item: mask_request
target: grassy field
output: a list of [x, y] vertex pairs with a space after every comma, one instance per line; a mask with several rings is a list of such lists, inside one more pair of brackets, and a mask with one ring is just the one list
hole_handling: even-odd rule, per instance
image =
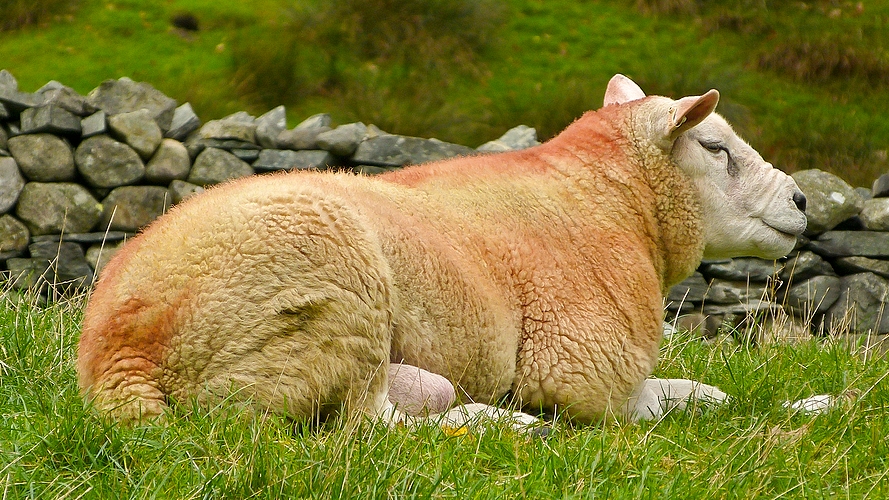
[[[609, 76], [625, 72], [650, 92], [678, 96], [718, 88], [724, 95], [719, 108], [765, 156], [787, 170], [816, 167], [834, 171], [858, 186], [889, 170], [888, 65], [889, 3], [828, 1], [791, 2], [690, 0], [612, 1], [510, 0], [481, 2], [403, 1], [395, 14], [390, 0], [326, 2], [168, 0], [150, 3], [127, 0], [46, 1], [47, 9], [29, 17], [29, 8], [43, 3], [11, 0], [19, 24], [0, 27], [0, 66], [13, 72], [24, 90], [34, 90], [53, 78], [86, 93], [105, 79], [125, 76], [149, 82], [180, 101], [189, 101], [206, 121], [242, 109], [258, 114], [278, 104], [287, 104], [291, 125], [314, 112], [330, 112], [339, 123], [360, 119], [391, 131], [477, 145], [520, 123], [536, 126], [544, 138], [556, 132], [584, 110], [598, 106]], [[548, 439], [520, 435], [503, 425], [455, 436], [433, 427], [385, 430], [364, 421], [338, 421], [316, 430], [299, 429], [282, 417], [241, 412], [234, 407], [180, 407], [165, 427], [120, 428], [91, 411], [78, 392], [74, 367], [82, 299], [41, 306], [0, 291], [0, 498], [613, 498], [889, 498], [889, 359], [867, 359], [843, 346], [820, 340], [791, 345], [706, 344], [682, 335], [665, 344], [656, 376], [691, 378], [715, 384], [734, 397], [728, 405], [636, 425], [611, 422], [579, 428], [557, 420]], [[849, 404], [817, 417], [791, 412], [782, 403], [820, 393], [856, 395]], [[170, 19], [185, 12], [196, 16], [199, 32], [174, 30]]]
[[[224, 406], [213, 408], [180, 407], [165, 427], [120, 428], [86, 408], [77, 389], [74, 367], [81, 307], [79, 300], [42, 307], [0, 295], [0, 391], [0, 498], [21, 498], [483, 498], [885, 498], [889, 493], [889, 360], [865, 360], [842, 347], [815, 342], [792, 346], [741, 347], [735, 344], [706, 345], [682, 336], [666, 343], [657, 376], [696, 378], [714, 383], [735, 397], [729, 405], [700, 412], [674, 413], [660, 421], [637, 424], [607, 423], [579, 428], [557, 420], [549, 438], [529, 437], [498, 425], [483, 431], [451, 436], [435, 427], [387, 430], [363, 421], [338, 421], [316, 430], [298, 429], [281, 417], [248, 413]], [[849, 391], [858, 395], [850, 404], [819, 416], [800, 415], [783, 407], [783, 402], [822, 393], [839, 394]]]
[[[17, 6], [48, 4], [36, 22], [0, 33], [0, 65], [13, 72], [25, 90], [34, 90], [52, 78], [86, 93], [105, 79], [126, 76], [149, 82], [180, 101], [189, 101], [206, 121], [242, 109], [259, 114], [280, 103], [288, 106], [291, 125], [316, 112], [330, 112], [338, 124], [361, 119], [390, 131], [477, 145], [520, 123], [536, 127], [544, 139], [554, 134], [587, 109], [599, 107], [607, 79], [618, 71], [633, 77], [649, 92], [677, 96], [718, 88], [724, 94], [720, 109], [764, 156], [786, 170], [820, 168], [838, 173], [854, 185], [869, 186], [875, 177], [889, 170], [889, 119], [889, 1], [835, 1], [596, 0], [576, 1], [509, 0], [400, 1], [388, 0], [213, 2], [205, 0], [171, 0], [149, 3], [132, 0], [43, 0], [36, 2], [8, 1]], [[193, 15], [199, 31], [174, 29], [172, 19], [179, 14]]]

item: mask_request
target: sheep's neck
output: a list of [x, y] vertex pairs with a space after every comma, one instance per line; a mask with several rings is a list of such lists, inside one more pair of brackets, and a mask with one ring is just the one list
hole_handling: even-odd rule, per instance
[[578, 158], [588, 168], [578, 169], [573, 165], [563, 173], [568, 179], [586, 194], [594, 210], [610, 212], [620, 231], [632, 226], [648, 244], [652, 262], [661, 281], [662, 293], [691, 274], [700, 262], [703, 254], [703, 236], [699, 201], [690, 179], [672, 161], [669, 155], [650, 142], [632, 136], [623, 131], [633, 130], [628, 118], [619, 115], [615, 106], [586, 114], [547, 146], [559, 151], [552, 156]]

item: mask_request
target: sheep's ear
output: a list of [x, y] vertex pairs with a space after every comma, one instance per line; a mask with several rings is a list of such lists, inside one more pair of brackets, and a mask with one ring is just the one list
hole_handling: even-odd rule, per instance
[[713, 89], [701, 96], [696, 96], [684, 97], [676, 102], [669, 126], [668, 133], [671, 142], [688, 130], [699, 124], [713, 112], [718, 104], [719, 94], [717, 90]]
[[616, 74], [609, 81], [605, 94], [604, 101], [604, 105], [620, 104], [644, 98], [645, 94], [637, 84], [627, 77], [621, 74]]

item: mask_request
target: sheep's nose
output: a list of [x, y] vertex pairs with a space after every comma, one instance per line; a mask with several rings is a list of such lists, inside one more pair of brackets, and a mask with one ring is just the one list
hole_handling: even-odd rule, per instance
[[806, 196], [800, 191], [798, 191], [793, 194], [792, 199], [795, 204], [800, 211], [805, 212], [806, 208], [806, 202], [807, 204]]

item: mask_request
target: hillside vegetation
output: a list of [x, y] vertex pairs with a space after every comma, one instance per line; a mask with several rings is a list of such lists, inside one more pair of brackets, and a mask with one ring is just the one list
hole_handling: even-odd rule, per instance
[[180, 101], [190, 101], [204, 121], [244, 109], [259, 114], [276, 105], [286, 104], [292, 124], [316, 112], [330, 112], [338, 123], [358, 120], [376, 124], [387, 131], [477, 145], [520, 123], [536, 127], [543, 139], [556, 133], [585, 110], [598, 107], [608, 78], [617, 71], [629, 75], [649, 92], [677, 96], [718, 88], [724, 96], [719, 109], [766, 158], [787, 171], [819, 167], [838, 174], [853, 184], [866, 186], [889, 169], [889, 119], [889, 1], [675, 0], [544, 1], [540, 0], [386, 0], [213, 2], [205, 0], [184, 0], [147, 3], [134, 0], [20, 1], [8, 0], [16, 21], [0, 26], [0, 66], [12, 71], [24, 90], [34, 90], [53, 78], [86, 93], [103, 80], [123, 76], [146, 81]]

